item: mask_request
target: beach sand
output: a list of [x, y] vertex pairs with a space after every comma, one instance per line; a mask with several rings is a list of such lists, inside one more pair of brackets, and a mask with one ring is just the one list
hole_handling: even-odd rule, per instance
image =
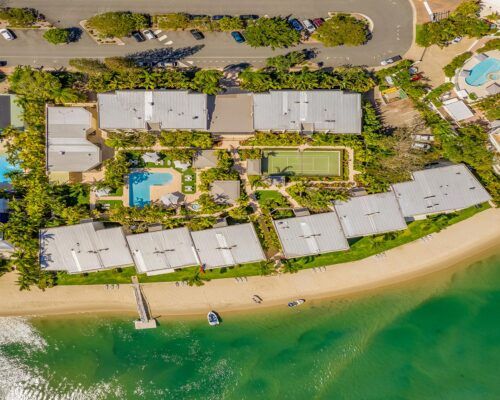
[[[213, 308], [219, 312], [246, 310], [256, 310], [274, 306], [283, 306], [289, 301], [297, 298], [314, 299], [348, 296], [418, 278], [431, 273], [466, 263], [472, 263], [500, 251], [500, 209], [489, 209], [433, 235], [429, 240], [419, 240], [385, 252], [385, 257], [371, 257], [357, 261], [314, 270], [308, 269], [297, 273], [265, 277], [249, 277], [243, 282], [238, 282], [234, 278], [213, 280], [200, 287], [178, 286], [173, 283], [154, 283], [142, 285], [153, 316], [168, 316], [202, 314]], [[137, 311], [132, 288], [127, 284], [114, 289], [106, 289], [105, 285], [73, 286], [57, 286], [43, 292], [37, 289], [22, 292], [17, 289], [15, 273], [9, 273], [0, 278], [0, 316], [43, 315], [90, 313], [128, 313]], [[255, 293], [264, 299], [263, 304], [255, 304], [251, 298]]]

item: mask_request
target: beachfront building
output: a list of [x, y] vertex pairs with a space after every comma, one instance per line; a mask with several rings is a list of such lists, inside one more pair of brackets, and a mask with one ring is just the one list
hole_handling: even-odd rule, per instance
[[342, 134], [360, 134], [362, 114], [361, 105], [361, 95], [357, 93], [351, 93], [335, 90], [294, 91], [290, 90], [272, 91], [266, 93], [254, 93], [253, 98], [253, 111], [254, 131], [296, 131], [308, 133], [313, 132], [328, 132]]
[[88, 136], [96, 131], [92, 127], [92, 115], [88, 110], [82, 107], [62, 107], [48, 106], [46, 112], [46, 144], [47, 158], [46, 163], [47, 171], [51, 173], [56, 172], [84, 172], [92, 169], [98, 166], [101, 162], [101, 149], [95, 144], [88, 140]]
[[277, 233], [285, 256], [287, 258], [291, 258], [345, 250], [350, 249], [336, 213], [330, 212], [320, 214], [284, 219], [273, 221]]
[[122, 90], [109, 93], [98, 94], [99, 126], [103, 130], [123, 129], [152, 130], [156, 131], [168, 129], [189, 130], [208, 130], [208, 122], [207, 95], [183, 90]]
[[200, 265], [198, 258], [190, 232], [186, 227], [157, 231], [131, 235], [126, 237], [137, 271], [149, 275], [155, 275], [173, 272], [177, 269], [196, 265]]
[[192, 232], [191, 235], [200, 261], [204, 268], [209, 269], [224, 267], [261, 261], [264, 261], [266, 258], [252, 223], [227, 226]]
[[431, 214], [453, 212], [489, 201], [491, 197], [465, 165], [457, 164], [423, 170], [413, 173], [413, 180], [391, 185], [404, 217], [408, 220], [421, 219]]
[[86, 222], [81, 224], [42, 229], [39, 234], [40, 256], [40, 264], [42, 269], [48, 271], [65, 271], [71, 274], [91, 272], [132, 265], [133, 261], [129, 251], [123, 231], [121, 227], [106, 228], [102, 222]]
[[405, 230], [407, 226], [394, 192], [381, 193], [350, 198], [348, 201], [335, 201], [335, 209], [346, 237], [351, 238], [374, 235], [394, 231]]

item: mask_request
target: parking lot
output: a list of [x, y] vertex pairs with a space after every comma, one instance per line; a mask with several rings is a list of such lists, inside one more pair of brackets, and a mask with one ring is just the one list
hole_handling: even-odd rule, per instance
[[295, 0], [286, 1], [282, 0], [270, 2], [263, 0], [255, 0], [251, 6], [227, 0], [221, 0], [216, 3], [206, 0], [189, 1], [173, 0], [167, 2], [159, 0], [151, 0], [146, 3], [121, 0], [106, 6], [99, 0], [74, 0], [70, 2], [59, 0], [8, 0], [4, 4], [19, 7], [26, 6], [36, 8], [45, 15], [48, 20], [59, 27], [78, 26], [79, 21], [98, 13], [115, 10], [127, 10], [152, 14], [172, 12], [184, 12], [209, 15], [224, 14], [236, 15], [257, 13], [261, 16], [272, 15], [293, 16], [300, 20], [327, 17], [330, 11], [355, 11], [369, 16], [374, 22], [373, 39], [361, 48], [355, 47], [346, 47], [324, 48], [317, 43], [303, 44], [287, 49], [253, 48], [243, 43], [237, 43], [228, 32], [206, 32], [204, 40], [197, 41], [188, 31], [170, 32], [158, 32], [158, 39], [137, 43], [131, 38], [124, 38], [124, 46], [112, 45], [97, 45], [85, 32], [78, 42], [60, 46], [51, 45], [42, 38], [43, 32], [34, 30], [13, 30], [19, 38], [11, 42], [0, 40], [0, 55], [11, 64], [25, 64], [51, 66], [56, 67], [67, 64], [69, 59], [78, 57], [97, 58], [128, 55], [153, 49], [170, 49], [178, 54], [189, 54], [179, 60], [186, 65], [220, 68], [232, 64], [248, 63], [261, 68], [268, 57], [286, 53], [290, 51], [315, 48], [318, 52], [317, 61], [329, 66], [349, 64], [372, 66], [378, 65], [382, 59], [398, 54], [403, 54], [410, 47], [412, 36], [412, 10], [407, 0], [335, 0], [331, 1], [319, 0], [311, 4]]

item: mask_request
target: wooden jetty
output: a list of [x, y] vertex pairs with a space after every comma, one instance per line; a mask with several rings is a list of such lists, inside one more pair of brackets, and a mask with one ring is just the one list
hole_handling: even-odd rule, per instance
[[137, 276], [132, 276], [132, 285], [137, 304], [138, 311], [139, 315], [139, 320], [134, 321], [135, 327], [137, 329], [149, 329], [157, 327], [157, 321], [151, 317], [148, 305], [144, 295], [139, 284]]

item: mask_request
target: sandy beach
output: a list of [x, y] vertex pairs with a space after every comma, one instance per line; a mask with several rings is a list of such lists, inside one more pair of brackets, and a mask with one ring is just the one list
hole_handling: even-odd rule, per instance
[[[173, 283], [150, 283], [142, 286], [154, 316], [195, 315], [214, 309], [220, 312], [265, 308], [279, 305], [283, 306], [289, 301], [296, 298], [315, 299], [351, 295], [410, 280], [457, 265], [476, 261], [500, 251], [500, 209], [489, 209], [471, 218], [451, 226], [427, 240], [418, 240], [386, 252], [384, 257], [373, 256], [365, 259], [314, 270], [310, 269], [294, 274], [285, 274], [267, 277], [249, 277], [243, 283], [233, 279], [212, 280], [201, 287], [177, 286]], [[122, 285], [117, 289], [108, 289], [103, 285], [79, 286], [57, 286], [43, 292], [37, 289], [22, 292], [17, 289], [15, 273], [9, 273], [0, 278], [0, 316], [75, 314], [89, 312], [128, 313], [137, 311], [132, 288], [128, 285]], [[265, 299], [261, 305], [256, 304], [251, 300], [254, 293]]]

